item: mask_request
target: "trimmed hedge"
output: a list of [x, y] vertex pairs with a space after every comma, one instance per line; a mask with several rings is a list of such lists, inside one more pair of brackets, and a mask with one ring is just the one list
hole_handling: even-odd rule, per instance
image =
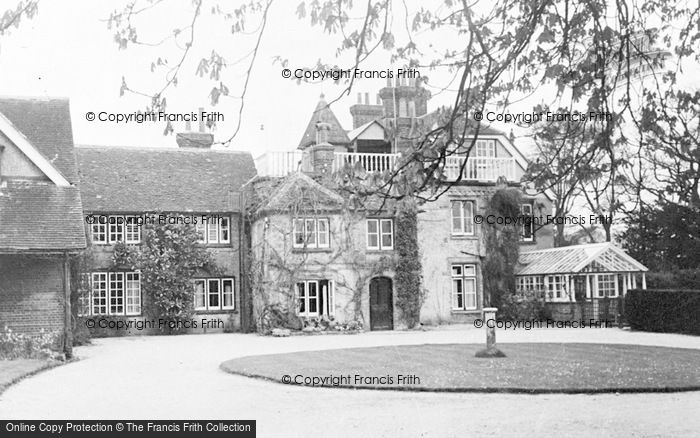
[[625, 313], [627, 321], [633, 330], [700, 335], [700, 290], [642, 290], [637, 289], [629, 291], [625, 299]]
[[680, 270], [656, 272], [647, 272], [646, 277], [647, 289], [661, 289], [696, 290], [700, 289], [700, 269], [687, 269], [685, 270]]

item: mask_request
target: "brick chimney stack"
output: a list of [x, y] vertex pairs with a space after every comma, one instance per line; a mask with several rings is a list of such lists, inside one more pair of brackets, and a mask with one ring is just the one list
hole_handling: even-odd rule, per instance
[[180, 148], [195, 148], [206, 149], [211, 148], [214, 140], [213, 134], [206, 132], [206, 126], [204, 118], [202, 116], [204, 109], [200, 107], [197, 114], [197, 119], [199, 123], [199, 131], [196, 132], [191, 130], [191, 121], [186, 121], [186, 132], [178, 133], [176, 135], [176, 142]]
[[334, 153], [335, 147], [328, 142], [331, 126], [329, 123], [319, 122], [316, 125], [316, 144], [309, 147], [310, 160], [314, 173], [321, 175], [331, 175], [334, 158]]

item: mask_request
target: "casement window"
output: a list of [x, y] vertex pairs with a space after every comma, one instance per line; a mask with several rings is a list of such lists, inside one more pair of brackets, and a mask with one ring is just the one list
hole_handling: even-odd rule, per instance
[[618, 291], [616, 279], [616, 274], [597, 274], [597, 286], [596, 297], [600, 298], [609, 297], [618, 297]]
[[216, 310], [230, 310], [235, 308], [235, 303], [234, 280], [231, 278], [209, 278], [205, 279], [194, 279], [194, 306], [195, 310], [205, 311]]
[[476, 140], [475, 145], [475, 157], [484, 158], [492, 158], [496, 157], [496, 145], [495, 140]]
[[141, 315], [142, 300], [141, 295], [140, 272], [95, 272], [81, 276], [79, 288], [79, 315], [83, 316], [94, 315]]
[[296, 294], [298, 314], [303, 317], [335, 316], [335, 288], [333, 280], [307, 280], [296, 283]]
[[77, 312], [79, 316], [85, 316], [90, 315], [91, 302], [90, 297], [90, 279], [91, 275], [88, 273], [82, 273], [79, 278], [78, 291], [78, 312]]
[[393, 219], [367, 219], [367, 249], [374, 250], [393, 250], [393, 243], [394, 239], [393, 230]]
[[92, 243], [97, 244], [107, 244], [107, 224], [103, 223], [95, 223], [91, 225], [91, 233]]
[[[521, 216], [523, 220], [521, 227], [520, 240], [526, 242], [530, 242], [534, 241], [535, 232], [534, 230], [533, 209], [532, 204], [527, 203], [521, 204], [520, 208]], [[528, 218], [531, 220], [526, 220]]]
[[329, 224], [329, 219], [325, 218], [301, 218], [293, 220], [293, 235], [294, 241], [293, 246], [296, 248], [329, 248], [330, 237]]
[[560, 300], [566, 298], [566, 293], [565, 276], [561, 275], [551, 275], [545, 277], [545, 281], [547, 293], [547, 298], [551, 300]]
[[451, 202], [452, 233], [454, 235], [474, 235], [474, 224], [473, 220], [474, 214], [474, 201], [465, 201], [457, 200]]
[[140, 225], [138, 224], [137, 217], [133, 216], [125, 216], [124, 232], [125, 238], [125, 243], [130, 244], [135, 244], [140, 243], [141, 238], [140, 235]]
[[124, 272], [109, 272], [109, 315], [119, 315], [124, 314]]
[[136, 272], [127, 272], [125, 275], [126, 315], [136, 315], [141, 313], [141, 292], [140, 273]]
[[225, 244], [230, 243], [230, 235], [231, 231], [230, 218], [226, 216], [214, 216], [204, 220], [199, 217], [195, 227], [199, 237], [198, 242], [205, 244]]
[[125, 221], [123, 216], [110, 216], [108, 221], [109, 239], [109, 243], [124, 242], [124, 229]]
[[545, 287], [544, 286], [544, 276], [522, 276], [516, 278], [516, 291], [522, 293], [522, 292], [533, 291], [537, 292], [537, 296], [540, 298], [544, 298]]
[[140, 233], [141, 227], [137, 216], [96, 216], [98, 220], [102, 219], [105, 223], [96, 223], [91, 225], [91, 235], [93, 244], [114, 244], [118, 242], [123, 242], [127, 244], [136, 244], [140, 243], [141, 239]]
[[452, 310], [475, 310], [477, 306], [476, 269], [476, 265], [472, 264], [454, 264], [451, 266], [452, 286]]

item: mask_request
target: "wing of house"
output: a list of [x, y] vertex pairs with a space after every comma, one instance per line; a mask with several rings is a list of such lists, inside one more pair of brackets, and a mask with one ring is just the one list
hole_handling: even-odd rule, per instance
[[[167, 221], [182, 218], [194, 224], [200, 233], [202, 243], [211, 254], [221, 272], [201, 271], [193, 281], [193, 297], [195, 312], [223, 322], [216, 329], [241, 329], [243, 258], [241, 220], [243, 216], [241, 197], [241, 187], [256, 174], [251, 153], [211, 149], [212, 135], [201, 133], [178, 134], [178, 138], [198, 136], [196, 142], [179, 142], [180, 148], [82, 146], [76, 147], [81, 181], [84, 213], [107, 222], [90, 224], [88, 232], [92, 246], [92, 262], [85, 279], [91, 286], [81, 302], [80, 314], [84, 316], [104, 316], [144, 319], [146, 302], [142, 296], [140, 271], [116, 270], [111, 262], [115, 244], [139, 245], [142, 241], [142, 224], [160, 226], [162, 217]], [[117, 298], [115, 305], [112, 296]]]
[[19, 332], [35, 333], [43, 329], [61, 334], [68, 354], [70, 350], [69, 328], [70, 324], [70, 275], [69, 256], [77, 253], [86, 247], [82, 210], [74, 152], [68, 99], [0, 98], [0, 321]]

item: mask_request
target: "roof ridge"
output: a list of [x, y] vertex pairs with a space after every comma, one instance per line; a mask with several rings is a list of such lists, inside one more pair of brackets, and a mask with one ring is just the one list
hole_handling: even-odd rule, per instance
[[46, 102], [55, 100], [64, 101], [68, 101], [71, 99], [67, 96], [50, 96], [44, 95], [46, 96], [30, 95], [10, 95], [0, 94], [0, 100], [13, 100], [36, 101], [46, 101]]
[[186, 148], [166, 146], [140, 146], [118, 145], [101, 145], [79, 144], [75, 144], [75, 149], [99, 149], [103, 150], [114, 149], [124, 150], [145, 151], [158, 151], [173, 152], [177, 151], [186, 152], [204, 153], [211, 152], [233, 154], [253, 154], [249, 151], [242, 151], [225, 149], [199, 148]]

